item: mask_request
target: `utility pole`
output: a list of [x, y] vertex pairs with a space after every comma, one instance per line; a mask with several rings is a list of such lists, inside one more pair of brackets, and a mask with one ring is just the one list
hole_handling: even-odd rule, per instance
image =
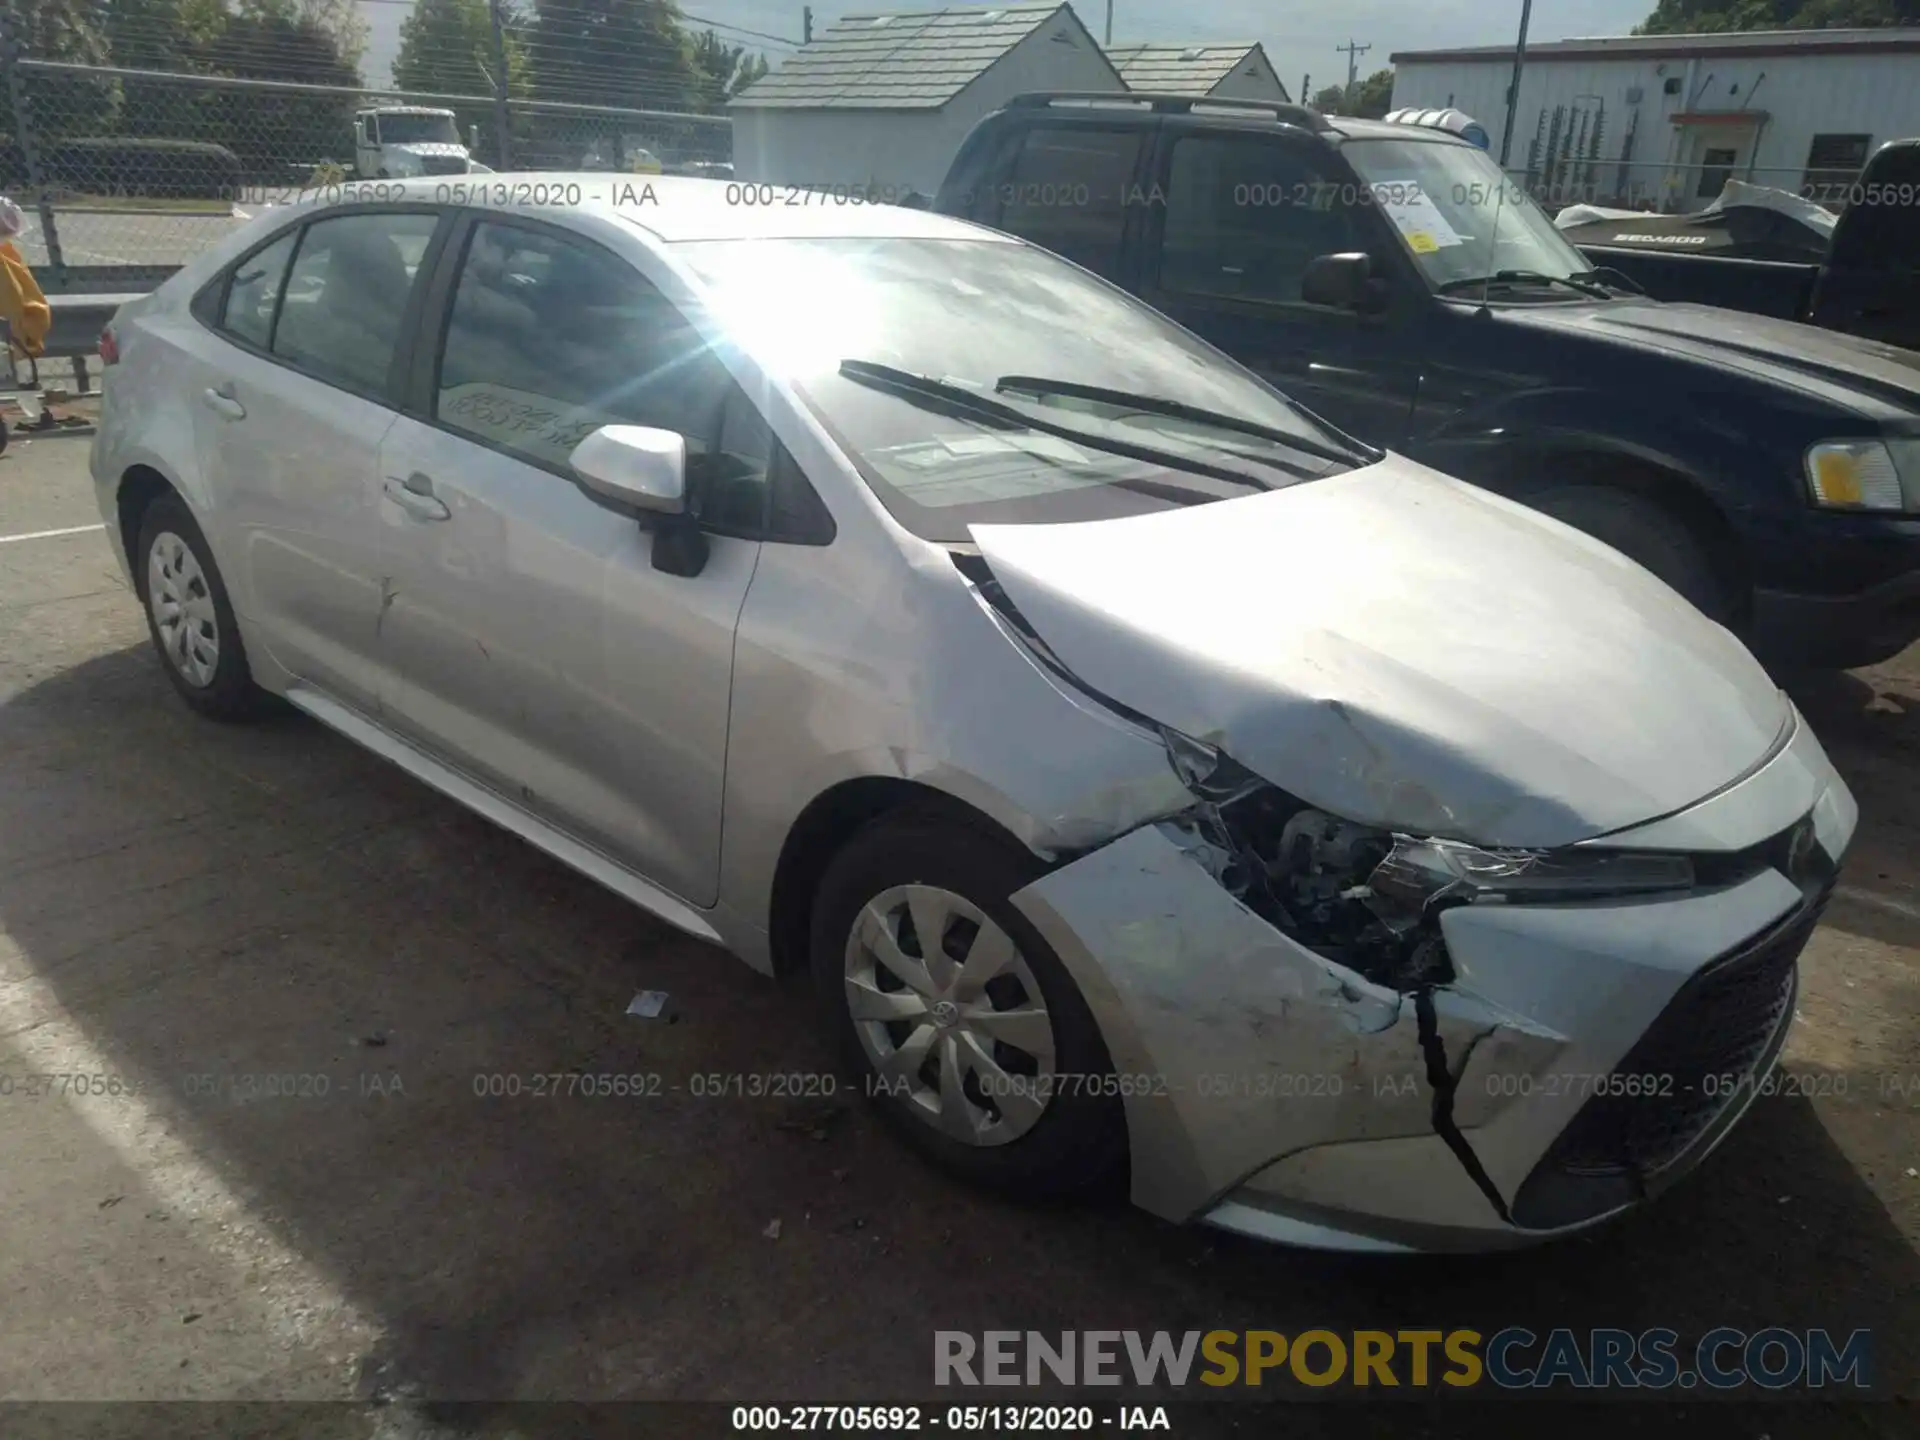
[[1359, 45], [1351, 40], [1346, 46], [1336, 47], [1336, 53], [1346, 53], [1348, 57], [1348, 79], [1343, 101], [1344, 108], [1350, 113], [1355, 109], [1355, 89], [1357, 82], [1357, 69], [1358, 57], [1370, 51], [1371, 45]]
[[1499, 160], [1504, 172], [1508, 165], [1530, 22], [1532, 0], [1523, 0], [1523, 7], [1507, 99], [1507, 108]]
[[1305, 72], [1303, 76], [1299, 93], [1299, 104], [1306, 105], [1311, 105], [1310, 72]]
[[804, 6], [803, 11], [803, 44], [811, 43], [812, 37], [813, 12], [811, 6]]
[[504, 41], [504, 21], [500, 0], [488, 0], [491, 37], [491, 49], [494, 73], [494, 108], [499, 169], [509, 171], [513, 169], [511, 124], [508, 105], [509, 79]]
[[1111, 48], [1112, 42], [1114, 6], [1114, 0], [1106, 0], [1105, 36], [1102, 48]]

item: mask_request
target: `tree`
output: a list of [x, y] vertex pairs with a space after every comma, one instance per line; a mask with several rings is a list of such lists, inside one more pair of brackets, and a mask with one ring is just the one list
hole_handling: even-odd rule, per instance
[[1343, 114], [1373, 118], [1383, 117], [1390, 108], [1394, 77], [1391, 68], [1378, 71], [1355, 84], [1351, 97], [1344, 86], [1330, 85], [1314, 93], [1311, 103], [1314, 108], [1327, 114]]
[[339, 95], [221, 89], [208, 96], [211, 136], [235, 151], [249, 180], [286, 180], [291, 168], [303, 173], [319, 160], [351, 154], [351, 117], [361, 82], [357, 63], [365, 33], [349, 0], [240, 0], [240, 7], [198, 57], [202, 70], [242, 78], [284, 81], [339, 88]]
[[[104, 23], [114, 65], [125, 68], [192, 73], [197, 67], [197, 58], [213, 44], [225, 27], [230, 15], [221, 0], [109, 0]], [[123, 97], [118, 127], [128, 135], [186, 139], [208, 139], [207, 87], [189, 82], [129, 79], [122, 82]]]
[[744, 46], [730, 45], [711, 29], [701, 33], [694, 42], [693, 59], [697, 71], [700, 109], [713, 112], [723, 111], [727, 101], [766, 74], [769, 67], [763, 55], [749, 53]]
[[537, 0], [528, 36], [530, 86], [536, 99], [602, 106], [686, 110], [694, 106], [701, 84], [692, 42], [681, 24], [677, 7], [665, 0]]
[[[399, 51], [393, 66], [394, 83], [399, 89], [451, 95], [494, 96], [496, 83], [491, 11], [487, 0], [419, 0], [401, 26]], [[525, 95], [529, 90], [528, 63], [525, 42], [515, 25], [503, 25], [502, 42], [506, 60], [508, 94]]]
[[[110, 63], [108, 39], [96, 19], [97, 6], [90, 0], [32, 0], [30, 4], [0, 7], [0, 17], [24, 57], [102, 67]], [[110, 76], [93, 77], [80, 72], [22, 72], [28, 75], [26, 90], [34, 121], [43, 142], [58, 136], [83, 136], [109, 132], [115, 124], [121, 97], [119, 87]]]
[[1394, 72], [1390, 67], [1374, 72], [1357, 85], [1357, 97], [1352, 113], [1358, 116], [1377, 119], [1385, 116], [1391, 107], [1394, 79]]
[[1867, 28], [1920, 23], [1920, 0], [1659, 0], [1654, 11], [1633, 33], [1640, 34], [1708, 33], [1735, 31], [1852, 27]]

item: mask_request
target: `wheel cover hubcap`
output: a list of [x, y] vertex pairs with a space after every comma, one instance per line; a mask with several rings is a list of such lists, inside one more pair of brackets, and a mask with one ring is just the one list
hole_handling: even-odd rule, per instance
[[217, 617], [207, 578], [192, 550], [182, 538], [168, 531], [157, 535], [149, 552], [148, 579], [149, 605], [164, 654], [180, 676], [198, 689], [211, 685], [219, 663], [220, 641]]
[[906, 884], [877, 895], [858, 915], [846, 943], [845, 996], [854, 1027], [884, 1092], [903, 1101], [913, 1116], [960, 1143], [987, 1147], [1008, 1143], [1031, 1131], [1051, 1102], [1056, 1037], [1039, 985], [1010, 935], [965, 898], [939, 887]]

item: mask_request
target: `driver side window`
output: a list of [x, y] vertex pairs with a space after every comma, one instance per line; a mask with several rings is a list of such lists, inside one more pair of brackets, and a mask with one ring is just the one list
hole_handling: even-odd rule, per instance
[[1184, 136], [1172, 148], [1164, 221], [1160, 276], [1161, 289], [1174, 293], [1270, 303], [1301, 304], [1301, 282], [1311, 260], [1324, 255], [1367, 248], [1353, 208], [1352, 186], [1333, 182], [1294, 147], [1258, 135]]
[[[676, 432], [685, 437], [692, 506], [703, 522], [719, 532], [773, 539], [809, 539], [783, 532], [779, 519], [794, 486], [807, 483], [784, 457], [767, 423], [687, 317], [627, 261], [584, 239], [516, 225], [481, 223], [471, 233], [451, 309], [436, 382], [435, 419], [445, 427], [564, 475], [574, 446], [602, 424], [632, 424]], [[809, 515], [825, 514], [808, 492]]]

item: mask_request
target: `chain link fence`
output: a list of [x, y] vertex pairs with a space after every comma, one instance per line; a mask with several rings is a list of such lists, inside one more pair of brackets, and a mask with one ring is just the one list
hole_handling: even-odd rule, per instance
[[[49, 292], [144, 290], [233, 228], [261, 205], [296, 200], [301, 189], [353, 178], [495, 170], [673, 171], [731, 161], [731, 122], [724, 114], [530, 97], [524, 82], [484, 63], [484, 34], [468, 68], [478, 85], [453, 93], [328, 83], [303, 77], [328, 73], [327, 63], [283, 66], [302, 78], [264, 78], [50, 58], [30, 52], [31, 7], [25, 27], [15, 0], [0, 0], [0, 190], [19, 201], [29, 220], [17, 243]], [[549, 91], [588, 94], [596, 87], [554, 82]], [[496, 36], [502, 55], [512, 37]], [[496, 27], [505, 12], [489, 7]]]

